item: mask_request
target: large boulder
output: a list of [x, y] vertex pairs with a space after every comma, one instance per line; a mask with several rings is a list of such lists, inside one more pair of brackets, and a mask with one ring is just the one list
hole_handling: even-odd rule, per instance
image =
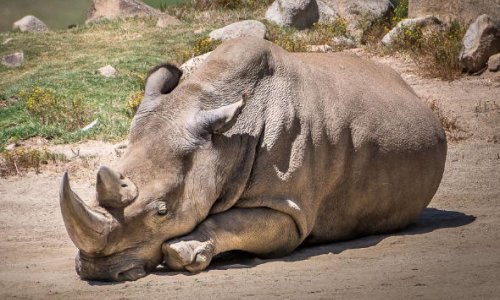
[[419, 26], [424, 27], [432, 25], [437, 25], [441, 23], [439, 19], [433, 16], [428, 16], [424, 17], [411, 19], [405, 19], [401, 21], [392, 29], [385, 35], [381, 41], [383, 45], [387, 46], [391, 46], [397, 38], [399, 38], [404, 28], [413, 27]]
[[474, 21], [479, 16], [483, 14], [488, 14], [495, 19], [500, 19], [500, 0], [455, 0], [451, 1], [435, 0], [409, 0], [408, 14], [410, 18], [423, 17], [427, 15], [433, 15], [438, 17], [443, 20], [450, 20], [457, 19], [463, 23], [468, 24]]
[[158, 10], [153, 8], [138, 0], [93, 0], [91, 7], [88, 13], [86, 23], [91, 22], [103, 19], [112, 19], [122, 17], [145, 16], [150, 16], [159, 17], [162, 13]]
[[480, 15], [469, 27], [463, 39], [463, 46], [459, 58], [461, 64], [468, 72], [473, 73], [479, 71], [485, 67], [489, 57], [496, 53], [500, 52], [500, 26], [499, 22], [492, 19], [487, 15]]
[[[363, 35], [365, 30], [369, 28], [374, 21], [386, 15], [388, 15], [393, 6], [390, 0], [320, 0], [324, 3], [319, 6], [321, 7], [326, 6], [331, 9], [337, 17], [344, 19], [347, 23], [347, 28], [349, 33], [356, 41], [360, 41]], [[326, 10], [321, 9], [322, 12]]]
[[14, 30], [18, 30], [22, 32], [41, 32], [48, 31], [48, 28], [46, 24], [39, 19], [31, 15], [28, 15], [15, 22], [14, 23], [12, 29]]
[[210, 39], [215, 40], [220, 40], [224, 41], [236, 38], [251, 36], [260, 38], [264, 38], [266, 34], [266, 26], [262, 23], [258, 21], [254, 20], [246, 20], [231, 24], [219, 29], [212, 31], [209, 35]]
[[320, 16], [317, 0], [276, 0], [268, 9], [266, 13], [266, 19], [279, 25], [284, 25], [293, 26], [300, 29], [306, 29], [319, 20]]
[[1, 63], [6, 66], [9, 67], [18, 67], [22, 65], [24, 58], [24, 56], [23, 52], [17, 52], [15, 53], [3, 56], [1, 59]]

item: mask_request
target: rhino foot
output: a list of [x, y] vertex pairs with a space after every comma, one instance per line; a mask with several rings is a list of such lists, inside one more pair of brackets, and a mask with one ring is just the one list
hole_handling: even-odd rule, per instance
[[162, 245], [162, 251], [164, 255], [164, 264], [169, 268], [173, 270], [186, 270], [190, 272], [199, 272], [207, 268], [211, 261], [214, 255], [214, 248], [212, 243], [208, 241], [202, 242], [195, 240], [190, 240], [186, 241], [171, 241], [167, 242]]

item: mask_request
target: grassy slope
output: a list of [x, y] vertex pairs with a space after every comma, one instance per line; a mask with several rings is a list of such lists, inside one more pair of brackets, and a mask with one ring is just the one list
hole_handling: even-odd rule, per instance
[[[175, 54], [172, 50], [177, 47], [185, 47], [196, 38], [190, 24], [166, 30], [155, 28], [155, 20], [147, 19], [133, 19], [125, 21], [116, 21], [93, 25], [71, 30], [60, 31], [43, 34], [31, 34], [9, 33], [0, 35], [0, 41], [10, 38], [14, 39], [0, 49], [0, 56], [20, 50], [24, 51], [25, 62], [21, 68], [10, 69], [0, 65], [0, 148], [10, 139], [21, 139], [37, 135], [69, 141], [85, 138], [95, 138], [110, 139], [123, 137], [126, 133], [130, 120], [125, 111], [125, 102], [131, 92], [140, 90], [140, 80], [137, 76], [145, 73], [152, 66], [164, 61], [171, 61]], [[84, 137], [80, 132], [67, 132], [59, 126], [41, 125], [37, 119], [29, 114], [24, 103], [18, 95], [23, 91], [28, 91], [35, 87], [50, 88], [60, 97], [65, 99], [80, 98], [93, 114], [89, 121], [99, 118], [98, 126]], [[107, 79], [95, 73], [97, 69], [110, 63], [120, 72], [116, 78]]]

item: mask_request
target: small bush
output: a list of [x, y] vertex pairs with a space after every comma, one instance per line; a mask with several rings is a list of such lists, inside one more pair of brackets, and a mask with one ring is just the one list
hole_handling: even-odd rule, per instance
[[143, 99], [144, 95], [144, 91], [142, 89], [141, 91], [137, 91], [130, 94], [126, 103], [126, 111], [129, 116], [129, 117], [133, 117], [135, 114], [139, 106]]
[[185, 4], [200, 10], [215, 9], [244, 9], [242, 8], [251, 9], [256, 9], [269, 6], [274, 0], [190, 0]]
[[292, 27], [284, 26], [280, 26], [270, 22], [266, 22], [267, 32], [267, 39], [288, 51], [293, 52], [304, 52], [308, 50], [308, 45], [329, 45], [334, 49], [339, 51], [338, 46], [333, 44], [333, 37], [347, 37], [347, 21], [339, 17], [334, 23], [315, 23], [311, 28], [300, 31]]
[[419, 26], [404, 27], [398, 40], [393, 45], [392, 50], [410, 54], [410, 56], [417, 64], [420, 70], [426, 75], [433, 77], [438, 77], [445, 80], [453, 80], [460, 76], [461, 72], [461, 67], [459, 63], [459, 56], [462, 46], [462, 40], [465, 33], [465, 27], [455, 20], [448, 25], [442, 26], [434, 30], [425, 30]]
[[190, 48], [186, 49], [182, 48], [176, 51], [176, 60], [178, 63], [182, 63], [192, 58], [209, 52], [214, 50], [217, 46], [221, 44], [221, 41], [215, 41], [208, 38], [202, 38], [195, 41]]
[[1, 154], [0, 167], [0, 176], [4, 176], [16, 174], [21, 175], [23, 171], [33, 169], [38, 173], [42, 164], [47, 164], [50, 162], [54, 163], [67, 161], [66, 157], [63, 154], [53, 153], [46, 150], [39, 150], [30, 148], [20, 147], [11, 151], [7, 151]]
[[91, 114], [85, 106], [80, 98], [68, 99], [63, 99], [55, 94], [55, 92], [50, 89], [48, 89], [36, 86], [29, 91], [23, 91], [19, 94], [20, 98], [24, 100], [26, 108], [30, 114], [37, 118], [42, 125], [56, 125], [64, 127], [67, 130], [73, 130], [86, 124], [89, 119]]
[[392, 27], [394, 26], [402, 20], [408, 17], [408, 0], [401, 0], [394, 10], [391, 19]]

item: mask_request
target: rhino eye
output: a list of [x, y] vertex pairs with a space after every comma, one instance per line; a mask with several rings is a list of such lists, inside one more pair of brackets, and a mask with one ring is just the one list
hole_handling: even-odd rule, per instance
[[157, 211], [159, 215], [165, 215], [167, 214], [167, 210], [166, 203], [162, 201], [160, 201], [159, 203], [158, 201], [157, 207]]

